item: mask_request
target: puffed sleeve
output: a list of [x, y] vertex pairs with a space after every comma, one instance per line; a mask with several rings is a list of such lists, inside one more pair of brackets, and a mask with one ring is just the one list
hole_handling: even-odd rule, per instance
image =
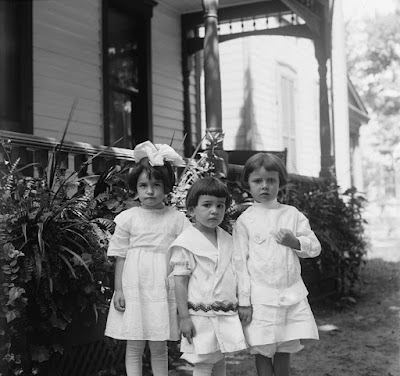
[[110, 240], [107, 253], [107, 256], [112, 257], [110, 256], [126, 258], [126, 255], [129, 247], [130, 237], [130, 221], [128, 216], [123, 212], [115, 217], [114, 221], [116, 224], [115, 230]]
[[170, 261], [170, 265], [172, 268], [172, 275], [182, 276], [186, 275], [190, 276], [196, 265], [195, 260], [191, 252], [184, 248], [179, 246], [173, 246], [171, 249], [172, 252]]
[[250, 277], [248, 272], [247, 263], [248, 258], [249, 254], [248, 241], [248, 235], [245, 227], [240, 218], [236, 222], [233, 228], [233, 241], [234, 245], [233, 262], [237, 277], [237, 282], [238, 300], [240, 306], [248, 306], [251, 304], [250, 299]]
[[321, 246], [315, 234], [311, 229], [309, 222], [305, 215], [298, 211], [298, 220], [297, 227], [296, 236], [300, 243], [300, 250], [296, 250], [297, 255], [302, 258], [311, 258], [316, 257], [320, 254], [321, 250]]

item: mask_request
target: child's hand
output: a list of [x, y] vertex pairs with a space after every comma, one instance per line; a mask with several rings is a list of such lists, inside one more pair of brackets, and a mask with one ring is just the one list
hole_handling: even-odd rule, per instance
[[300, 249], [300, 243], [298, 239], [295, 236], [289, 229], [282, 228], [277, 232], [276, 239], [277, 243], [282, 245], [288, 247], [298, 250]]
[[113, 302], [114, 300], [114, 307], [117, 311], [124, 312], [125, 310], [125, 299], [122, 290], [115, 291]]
[[183, 337], [185, 337], [191, 345], [192, 343], [192, 339], [196, 334], [194, 325], [190, 317], [186, 317], [188, 318], [181, 318], [180, 321], [180, 329], [182, 333]]
[[239, 317], [242, 322], [242, 323], [247, 324], [251, 322], [252, 318], [252, 307], [250, 306], [240, 306], [239, 305], [238, 310]]

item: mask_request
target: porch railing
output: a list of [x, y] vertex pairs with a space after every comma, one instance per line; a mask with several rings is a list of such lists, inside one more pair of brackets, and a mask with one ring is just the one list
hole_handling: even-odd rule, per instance
[[[98, 146], [82, 142], [64, 141], [59, 150], [58, 158], [61, 171], [80, 171], [80, 176], [96, 174], [103, 172], [113, 165], [123, 165], [133, 162], [132, 150], [114, 147]], [[20, 157], [20, 167], [34, 163], [25, 173], [26, 175], [37, 176], [41, 176], [48, 163], [50, 154], [56, 147], [60, 145], [60, 141], [49, 137], [42, 137], [14, 132], [8, 131], [0, 131], [0, 142], [4, 143], [4, 147], [9, 150], [12, 163]], [[0, 149], [0, 165], [4, 163], [5, 159], [4, 150]], [[84, 163], [88, 161], [91, 163]]]

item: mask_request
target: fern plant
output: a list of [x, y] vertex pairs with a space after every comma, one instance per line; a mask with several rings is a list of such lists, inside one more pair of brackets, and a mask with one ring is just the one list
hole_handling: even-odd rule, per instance
[[0, 375], [36, 374], [45, 372], [47, 362], [55, 353], [63, 351], [63, 337], [75, 316], [81, 312], [89, 313], [89, 323], [96, 323], [99, 314], [107, 310], [111, 296], [110, 281], [112, 277], [112, 266], [105, 255], [112, 227], [111, 220], [103, 219], [92, 216], [97, 203], [90, 185], [81, 180], [76, 195], [69, 197], [67, 193], [78, 184], [62, 177], [57, 162], [57, 148], [53, 152], [43, 178], [24, 177], [18, 161], [11, 162], [6, 145], [3, 141], [2, 145], [8, 169], [0, 181], [0, 261], [1, 265], [0, 276], [2, 282], [0, 300]]

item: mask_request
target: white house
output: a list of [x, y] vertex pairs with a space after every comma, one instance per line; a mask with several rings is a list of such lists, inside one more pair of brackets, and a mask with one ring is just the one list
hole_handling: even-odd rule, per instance
[[369, 119], [359, 99], [349, 100], [349, 88], [344, 59], [343, 26], [340, 1], [308, 0], [266, 0], [258, 1], [218, 0], [167, 0], [157, 3], [151, 0], [79, 0], [15, 1], [0, 1], [0, 138], [11, 140], [14, 154], [21, 157], [23, 162], [47, 160], [47, 153], [62, 136], [72, 107], [74, 108], [65, 143], [65, 164], [70, 167], [111, 145], [92, 166], [93, 173], [99, 171], [112, 160], [130, 160], [130, 149], [139, 142], [149, 139], [157, 143], [170, 143], [188, 157], [203, 136], [205, 127], [214, 132], [225, 132], [224, 149], [287, 150], [289, 170], [294, 173], [313, 176], [336, 174], [340, 185], [344, 187], [360, 183], [357, 150], [358, 126]]

